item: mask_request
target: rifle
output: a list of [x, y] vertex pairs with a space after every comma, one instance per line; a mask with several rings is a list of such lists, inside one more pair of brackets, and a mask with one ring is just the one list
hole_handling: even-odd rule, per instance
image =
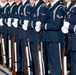
[[30, 46], [29, 39], [26, 40], [26, 31], [25, 33], [25, 51], [24, 49], [25, 53], [25, 56], [26, 54], [25, 59], [25, 64], [27, 71], [27, 75], [31, 75], [31, 67], [30, 60], [32, 63], [31, 51], [30, 50]]
[[8, 31], [9, 29], [8, 40], [8, 48], [9, 56], [8, 54], [9, 58], [9, 71], [11, 71], [11, 66], [12, 68], [11, 62], [12, 64], [11, 57], [11, 44], [10, 33], [10, 26], [9, 28]]
[[13, 51], [12, 52], [12, 61], [13, 65], [12, 70], [13, 68], [12, 75], [16, 75], [17, 69], [17, 48], [16, 50], [17, 45], [16, 40], [16, 35], [15, 37], [16, 33], [16, 28], [14, 28], [14, 36], [12, 44]]
[[67, 56], [66, 45], [66, 40], [67, 42], [66, 38], [68, 38], [66, 36], [68, 35], [65, 35], [65, 39], [64, 46], [62, 54], [62, 75], [67, 75]]
[[0, 38], [1, 44], [1, 48], [2, 60], [2, 64], [5, 68], [6, 66], [6, 59], [5, 50], [4, 39], [2, 33], [2, 26], [0, 27], [1, 33]]
[[[43, 57], [43, 51], [42, 42], [38, 42], [38, 75], [45, 75], [45, 69]], [[38, 35], [39, 37], [39, 34]]]
[[45, 75], [45, 68], [43, 56], [43, 43], [41, 41], [41, 54], [42, 56], [41, 57], [42, 63], [43, 75]]

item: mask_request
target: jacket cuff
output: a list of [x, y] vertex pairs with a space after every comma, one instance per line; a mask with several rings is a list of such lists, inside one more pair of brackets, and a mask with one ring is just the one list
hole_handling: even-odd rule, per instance
[[46, 24], [41, 24], [41, 30], [46, 30]]
[[32, 28], [31, 29], [35, 28], [36, 25], [34, 21], [29, 21], [28, 26], [28, 28]]
[[74, 26], [76, 25], [70, 25], [69, 27], [69, 31], [70, 33], [74, 33]]

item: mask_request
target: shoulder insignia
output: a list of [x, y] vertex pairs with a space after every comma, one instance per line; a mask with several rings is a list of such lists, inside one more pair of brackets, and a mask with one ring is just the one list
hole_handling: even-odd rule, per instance
[[41, 13], [41, 15], [45, 16], [47, 14]]
[[62, 16], [61, 16], [57, 15], [58, 16], [56, 17], [60, 19], [64, 17]]

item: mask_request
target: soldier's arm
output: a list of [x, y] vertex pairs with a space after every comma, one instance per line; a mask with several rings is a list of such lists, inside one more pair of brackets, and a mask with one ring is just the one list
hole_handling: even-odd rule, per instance
[[30, 16], [31, 12], [29, 11], [31, 11], [31, 7], [29, 3], [28, 2], [27, 6], [24, 7], [23, 11], [23, 15], [19, 20], [19, 24], [22, 26], [24, 24], [24, 20], [26, 20], [30, 21]]
[[[70, 25], [69, 26], [69, 31], [70, 33], [74, 33], [76, 29], [76, 25], [75, 27], [76, 23], [76, 12], [70, 17], [69, 21]], [[76, 9], [73, 10], [76, 11]]]
[[46, 4], [45, 6], [43, 5], [40, 10], [39, 19], [40, 21], [44, 23], [46, 20], [46, 16], [47, 8]]
[[30, 20], [29, 27], [31, 28], [35, 28], [37, 20], [38, 21], [42, 22], [40, 23], [45, 23], [46, 19], [47, 6], [45, 5], [46, 6], [43, 5], [39, 10], [39, 12], [37, 9], [37, 14], [36, 19], [32, 20], [30, 18], [29, 22]]
[[[63, 26], [63, 21], [65, 13], [63, 9], [61, 8], [59, 9], [58, 9], [56, 14], [55, 17], [55, 21], [48, 23], [47, 23], [44, 25], [42, 25], [42, 29], [49, 30], [54, 31], [52, 30], [56, 31], [61, 30], [62, 24]], [[51, 18], [50, 17], [50, 19], [51, 19]]]

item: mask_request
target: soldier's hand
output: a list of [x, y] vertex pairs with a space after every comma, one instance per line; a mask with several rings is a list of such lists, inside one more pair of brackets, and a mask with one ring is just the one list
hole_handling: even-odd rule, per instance
[[9, 18], [8, 17], [7, 26], [10, 27], [11, 27], [11, 20], [13, 19]]
[[41, 22], [39, 21], [36, 22], [35, 30], [38, 32], [41, 30]]
[[3, 19], [1, 17], [0, 22], [0, 26], [1, 26], [5, 25], [3, 23]]
[[16, 29], [18, 26], [18, 18], [17, 20], [15, 17], [14, 22], [12, 22], [12, 24]]
[[70, 23], [66, 21], [65, 20], [63, 25], [66, 29], [70, 29], [69, 28]]
[[63, 26], [62, 25], [61, 31], [65, 34], [69, 32], [68, 29]]
[[24, 25], [28, 26], [29, 21], [28, 20], [24, 20]]
[[23, 24], [22, 27], [23, 30], [27, 31], [28, 27], [26, 24]]

